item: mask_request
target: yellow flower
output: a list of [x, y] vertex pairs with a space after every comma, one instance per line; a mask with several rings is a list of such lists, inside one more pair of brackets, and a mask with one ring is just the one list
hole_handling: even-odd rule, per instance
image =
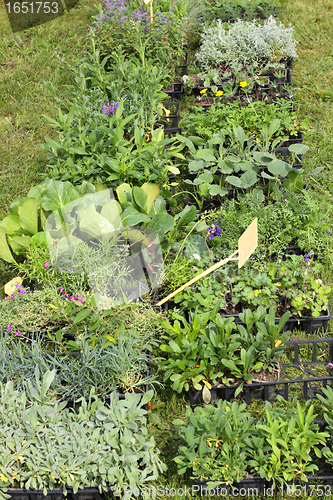
[[278, 348], [282, 343], [282, 341], [280, 340], [276, 340], [275, 343], [275, 347]]
[[207, 91], [207, 89], [203, 89], [199, 92], [202, 94], [206, 93]]
[[8, 478], [6, 478], [1, 472], [0, 474], [0, 480], [2, 480], [4, 482], [8, 482]]
[[218, 91], [217, 91], [215, 95], [218, 97], [223, 95], [224, 92], [220, 90]]
[[11, 478], [15, 478], [17, 475], [17, 473], [11, 473], [9, 474], [13, 477]]
[[246, 81], [242, 81], [241, 83], [240, 81], [240, 86], [243, 88], [247, 86], [248, 86], [248, 82]]

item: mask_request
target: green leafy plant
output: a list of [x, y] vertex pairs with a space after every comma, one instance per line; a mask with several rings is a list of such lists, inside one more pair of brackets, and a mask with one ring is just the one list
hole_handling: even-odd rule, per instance
[[106, 182], [108, 187], [116, 187], [123, 182], [142, 183], [146, 181], [155, 181], [161, 186], [167, 181], [168, 175], [175, 174], [179, 172], [173, 161], [174, 157], [183, 158], [179, 151], [183, 148], [175, 144], [175, 138], [165, 138], [163, 128], [158, 128], [147, 135], [137, 124], [134, 128], [134, 136], [126, 138], [125, 126], [134, 118], [135, 114], [124, 116], [124, 104], [122, 100], [112, 114], [103, 113], [101, 109], [94, 112], [87, 110], [86, 104], [78, 105], [75, 101], [66, 115], [59, 109], [59, 120], [49, 120], [59, 136], [57, 141], [46, 137], [46, 142], [42, 147], [48, 152], [49, 166], [45, 175], [51, 175], [53, 179], [65, 181], [69, 180], [75, 185], [80, 184], [84, 181]]
[[42, 330], [46, 333], [52, 335], [60, 326], [58, 321], [54, 319], [54, 314], [49, 304], [53, 302], [59, 297], [59, 293], [53, 286], [45, 286], [43, 290], [36, 290], [32, 292], [28, 287], [19, 286], [11, 296], [7, 296], [0, 303], [0, 332], [7, 332], [13, 339], [16, 337], [32, 339], [36, 333]]
[[285, 99], [278, 99], [277, 104], [267, 105], [260, 101], [256, 101], [248, 105], [242, 105], [238, 102], [228, 104], [220, 101], [209, 107], [208, 111], [204, 112], [200, 106], [195, 107], [191, 112], [184, 114], [179, 124], [184, 130], [184, 135], [199, 136], [208, 141], [213, 135], [221, 130], [221, 123], [223, 123], [223, 127], [236, 125], [241, 126], [247, 135], [254, 135], [255, 139], [259, 139], [264, 123], [268, 126], [276, 119], [280, 119], [280, 124], [279, 128], [275, 133], [274, 138], [286, 139], [294, 136], [298, 134], [300, 127], [296, 111], [291, 111], [291, 102]]
[[113, 342], [103, 339], [93, 346], [88, 336], [80, 334], [80, 338], [76, 340], [78, 350], [71, 354], [66, 352], [59, 355], [56, 344], [54, 352], [50, 352], [52, 344], [46, 352], [42, 338], [36, 335], [31, 345], [16, 339], [12, 340], [9, 334], [0, 340], [0, 358], [1, 374], [0, 383], [5, 384], [9, 381], [13, 382], [14, 388], [20, 391], [27, 389], [29, 382], [36, 386], [36, 369], [42, 378], [48, 371], [57, 370], [50, 389], [58, 399], [74, 402], [81, 398], [88, 399], [93, 387], [96, 396], [105, 399], [114, 391], [123, 392], [144, 392], [147, 386], [155, 387], [157, 383], [156, 377], [147, 372], [151, 359], [151, 351], [156, 344], [149, 334], [138, 337], [134, 332], [126, 332], [123, 326]]
[[[209, 199], [213, 196], [226, 197], [231, 189], [247, 190], [256, 186], [257, 191], [266, 189], [269, 195], [276, 183], [287, 185], [298, 191], [303, 189], [303, 170], [295, 168], [290, 164], [277, 158], [274, 154], [268, 152], [275, 149], [280, 141], [279, 138], [272, 140], [272, 137], [280, 127], [280, 120], [276, 119], [268, 126], [264, 124], [259, 140], [255, 141], [254, 136], [247, 137], [242, 127], [235, 125], [231, 128], [223, 129], [206, 142], [199, 137], [185, 137], [177, 135], [178, 140], [188, 148], [188, 167], [191, 177], [184, 180], [184, 184], [192, 186], [192, 191], [188, 192], [194, 199], [199, 208], [202, 209], [205, 199]], [[290, 151], [299, 155], [301, 151], [306, 152], [308, 148], [302, 144], [288, 146]], [[316, 169], [306, 175], [313, 175], [319, 173], [322, 169]], [[188, 191], [182, 191], [173, 195], [176, 196]]]
[[275, 6], [275, 2], [272, 0], [267, 1], [265, 0], [229, 0], [225, 1], [215, 0], [212, 2], [206, 1], [205, 20], [210, 21], [215, 19], [219, 19], [224, 22], [241, 18], [248, 21], [258, 18], [268, 18], [269, 16], [274, 14]]
[[[35, 390], [31, 385], [26, 393], [14, 390], [12, 381], [1, 387], [1, 398], [0, 403], [1, 413], [0, 452], [1, 473], [0, 477], [1, 499], [9, 498], [6, 492], [8, 487], [19, 487], [23, 489], [42, 489], [46, 496], [47, 491], [59, 487], [67, 494], [67, 488], [72, 488], [75, 494], [80, 489], [91, 486], [98, 487], [101, 492], [111, 490], [116, 496], [123, 495], [129, 484], [134, 489], [146, 484], [147, 477], [154, 481], [165, 468], [159, 457], [159, 451], [155, 449], [154, 437], [149, 437], [146, 422], [146, 412], [142, 407], [152, 398], [153, 390], [142, 396], [135, 394], [125, 394], [125, 400], [119, 400], [119, 395], [115, 393], [110, 395], [110, 403], [106, 405], [96, 397], [94, 402], [82, 400], [78, 413], [64, 410], [65, 403], [57, 403], [49, 391], [55, 373], [48, 371]], [[145, 470], [142, 475], [142, 464]]]
[[331, 224], [331, 212], [330, 207], [325, 200], [321, 200], [310, 191], [304, 190], [299, 193], [290, 191], [280, 186], [272, 190], [269, 200], [266, 200], [263, 193], [255, 188], [244, 195], [238, 194], [238, 199], [224, 200], [219, 210], [214, 213], [210, 220], [215, 222], [221, 229], [221, 234], [218, 239], [213, 239], [210, 243], [211, 251], [216, 261], [220, 260], [232, 253], [237, 246], [238, 239], [256, 216], [258, 220], [258, 247], [256, 253], [256, 259], [261, 258], [267, 260], [275, 255], [280, 257], [288, 246], [297, 245], [305, 254], [312, 248], [317, 248], [316, 257], [321, 263], [332, 262], [332, 254], [329, 237]]
[[[183, 389], [187, 391], [192, 387], [197, 390], [203, 390], [203, 397], [206, 403], [210, 401], [210, 390], [213, 386], [229, 385], [238, 381], [242, 382], [237, 389], [235, 395], [239, 394], [243, 388], [243, 382], [252, 381], [255, 377], [255, 373], [265, 370], [273, 371], [274, 364], [283, 354], [282, 342], [290, 337], [290, 331], [280, 334], [289, 316], [287, 312], [281, 319], [279, 325], [275, 325], [275, 317], [273, 309], [267, 314], [264, 308], [260, 308], [254, 313], [248, 310], [240, 316], [245, 325], [234, 324], [234, 318], [223, 318], [216, 313], [219, 306], [215, 306], [211, 312], [200, 315], [194, 315], [190, 324], [183, 320], [184, 328], [177, 319], [172, 326], [164, 323], [165, 327], [169, 333], [168, 343], [161, 345], [161, 350], [168, 353], [168, 358], [160, 363], [161, 367], [165, 370], [164, 380], [171, 379], [173, 389], [180, 393]], [[279, 345], [275, 344], [277, 339], [281, 341]]]
[[246, 266], [231, 278], [233, 285], [233, 293], [238, 296], [245, 306], [253, 309], [260, 305], [267, 307], [273, 307], [277, 315], [281, 315], [284, 311], [290, 311], [293, 317], [308, 316], [317, 317], [325, 313], [327, 306], [327, 295], [331, 290], [330, 286], [324, 284], [319, 277], [323, 265], [312, 260], [313, 252], [309, 252], [307, 256], [290, 255], [285, 261], [259, 262], [252, 262], [250, 266]]
[[207, 481], [207, 488], [213, 488], [224, 483], [230, 485], [252, 475], [257, 475], [269, 481], [273, 479], [274, 483], [285, 484], [296, 477], [307, 482], [307, 476], [318, 469], [310, 453], [314, 452], [317, 457], [321, 457], [320, 445], [325, 444], [329, 434], [325, 432], [318, 432], [318, 425], [314, 423], [314, 407], [297, 402], [297, 408], [290, 409], [274, 407], [266, 401], [266, 418], [261, 422], [254, 423], [254, 419], [245, 409], [246, 405], [219, 401], [216, 407], [209, 405], [203, 408], [197, 407], [193, 412], [189, 407], [186, 412], [187, 422], [178, 419], [173, 422], [178, 428], [179, 435], [186, 444], [179, 445], [178, 456], [174, 459], [177, 464], [179, 474], [184, 474], [187, 470], [192, 469], [192, 477]]
[[0, 224], [0, 258], [15, 264], [15, 260], [8, 245], [9, 244], [15, 254], [20, 255], [27, 255], [29, 246], [33, 242], [46, 246], [46, 236], [44, 231], [46, 218], [53, 212], [60, 209], [69, 203], [74, 201], [85, 194], [95, 190], [94, 186], [86, 182], [76, 188], [69, 182], [60, 182], [53, 179], [47, 179], [40, 184], [31, 188], [28, 193], [27, 197], [14, 199], [10, 206], [10, 215], [4, 218]]

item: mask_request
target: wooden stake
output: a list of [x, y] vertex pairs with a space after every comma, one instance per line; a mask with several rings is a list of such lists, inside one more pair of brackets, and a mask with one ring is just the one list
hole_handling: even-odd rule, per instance
[[193, 284], [197, 281], [206, 276], [220, 267], [226, 263], [232, 260], [239, 260], [237, 259], [233, 259], [233, 257], [238, 253], [237, 249], [232, 255], [227, 258], [224, 259], [211, 267], [207, 269], [199, 275], [194, 278], [176, 290], [160, 301], [155, 305], [160, 306], [162, 305], [169, 300], [189, 286]]

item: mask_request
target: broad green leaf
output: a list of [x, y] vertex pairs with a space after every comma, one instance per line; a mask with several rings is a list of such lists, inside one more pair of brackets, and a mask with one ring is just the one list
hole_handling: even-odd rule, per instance
[[111, 222], [96, 211], [95, 205], [90, 205], [82, 211], [82, 213], [79, 224], [80, 230], [88, 234], [94, 238], [100, 238], [101, 236], [115, 232], [115, 229]]
[[270, 124], [268, 129], [268, 133], [269, 137], [272, 137], [279, 129], [281, 124], [280, 120], [276, 118]]
[[211, 173], [211, 172], [206, 170], [197, 177], [193, 183], [196, 184], [197, 184], [196, 180], [200, 180], [200, 184], [203, 183], [209, 183], [209, 184], [213, 182], [213, 177]]
[[222, 188], [218, 185], [211, 185], [209, 189], [209, 192], [211, 196], [215, 196], [218, 195], [222, 197], [227, 195], [228, 194], [228, 190]]
[[124, 183], [122, 184], [116, 188], [117, 195], [120, 203], [121, 204], [125, 203], [127, 201], [131, 201], [132, 199], [132, 189], [129, 184]]
[[308, 175], [307, 173], [307, 176], [311, 175], [315, 175], [319, 174], [322, 170], [324, 170], [325, 167], [316, 167], [316, 168], [310, 171]]
[[81, 310], [75, 317], [73, 324], [75, 324], [75, 325], [80, 323], [85, 319], [92, 314], [92, 310], [87, 308], [85, 308]]
[[45, 231], [41, 231], [39, 232], [34, 234], [31, 238], [30, 244], [34, 242], [42, 246], [46, 246], [47, 244], [46, 235]]
[[146, 193], [147, 197], [148, 204], [147, 209], [147, 213], [149, 214], [156, 198], [158, 197], [160, 193], [160, 189], [158, 185], [157, 184], [149, 183], [144, 183], [141, 187], [142, 190]]
[[138, 242], [141, 242], [141, 244], [147, 247], [150, 247], [153, 243], [153, 241], [146, 235], [141, 231], [137, 229], [125, 229], [127, 230], [123, 233], [125, 237], [129, 239], [130, 244]]
[[200, 150], [195, 154], [196, 158], [203, 160], [207, 162], [216, 162], [216, 157], [212, 153], [211, 151], [213, 150], [208, 150], [202, 149], [204, 150]]
[[31, 238], [30, 236], [15, 236], [11, 238], [10, 239], [10, 244], [14, 252], [18, 255], [25, 255], [30, 244]]
[[38, 203], [36, 198], [26, 198], [23, 203], [19, 206], [18, 210], [19, 216], [19, 221], [23, 230], [32, 235], [38, 232]]
[[10, 263], [15, 263], [15, 261], [13, 257], [9, 247], [7, 243], [6, 234], [5, 228], [1, 227], [0, 228], [0, 258]]
[[136, 204], [139, 208], [139, 211], [143, 213], [147, 213], [148, 205], [148, 200], [147, 196], [145, 192], [142, 188], [135, 186], [134, 186], [132, 190], [132, 193], [133, 199]]
[[264, 165], [268, 165], [272, 160], [277, 159], [275, 158], [277, 157], [272, 154], [265, 152], [254, 152], [253, 155], [253, 157], [259, 164]]
[[180, 174], [180, 170], [174, 165], [168, 165], [167, 167], [169, 172], [170, 172], [175, 175], [176, 175]]
[[13, 215], [6, 217], [1, 221], [0, 226], [1, 227], [5, 228], [7, 234], [11, 235], [22, 229], [21, 225], [19, 221], [19, 217], [14, 215]]
[[197, 254], [201, 256], [201, 257], [205, 256], [208, 252], [205, 242], [205, 240], [203, 236], [190, 234], [186, 240], [185, 245], [185, 252], [184, 252], [187, 258], [193, 258], [193, 254]]
[[127, 206], [121, 215], [121, 218], [123, 226], [125, 227], [137, 225], [141, 223], [146, 223], [150, 222], [151, 218], [147, 215], [139, 212], [133, 207], [131, 206]]
[[18, 216], [18, 208], [26, 198], [27, 197], [21, 197], [13, 200], [10, 205], [10, 214]]
[[178, 229], [183, 226], [187, 224], [195, 219], [197, 214], [197, 210], [195, 206], [189, 206], [187, 205], [181, 212], [176, 215], [178, 216], [174, 218], [177, 219], [177, 227]]
[[172, 230], [174, 226], [174, 218], [166, 212], [162, 212], [153, 217], [153, 219], [146, 225], [149, 227], [155, 230], [159, 235], [162, 240], [163, 235], [167, 232]]
[[87, 155], [88, 153], [84, 148], [80, 147], [70, 147], [68, 151], [70, 153], [68, 154], [76, 155], [74, 154], [83, 155]]
[[298, 144], [293, 144], [288, 147], [288, 150], [298, 155], [303, 154], [305, 154], [309, 149], [309, 147], [304, 144], [300, 144], [300, 143]]
[[240, 178], [235, 176], [227, 176], [225, 180], [230, 184], [236, 187], [242, 187], [242, 183]]
[[101, 216], [105, 217], [107, 220], [111, 222], [115, 229], [118, 229], [122, 227], [121, 218], [120, 214], [122, 213], [122, 209], [120, 204], [115, 200], [110, 200], [104, 204], [101, 211]]
[[269, 172], [275, 176], [277, 176], [286, 177], [290, 171], [292, 167], [287, 163], [281, 160], [277, 159], [276, 159], [269, 163], [267, 167]]
[[257, 180], [257, 173], [252, 170], [248, 170], [241, 175], [240, 179], [242, 184], [241, 185], [242, 188], [246, 189], [256, 184]]
[[73, 186], [70, 182], [62, 182], [51, 179], [45, 186], [46, 189], [44, 193], [41, 206], [48, 211], [54, 211], [79, 198], [78, 192]]

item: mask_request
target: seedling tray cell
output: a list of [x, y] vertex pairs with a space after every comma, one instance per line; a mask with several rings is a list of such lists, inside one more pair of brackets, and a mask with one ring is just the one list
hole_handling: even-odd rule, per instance
[[[247, 404], [251, 404], [255, 400], [259, 399], [264, 400], [275, 401], [277, 395], [280, 395], [286, 400], [294, 398], [307, 400], [316, 398], [317, 394], [323, 395], [322, 388], [328, 385], [333, 387], [333, 376], [320, 376], [317, 372], [322, 371], [327, 372], [326, 364], [333, 362], [333, 338], [318, 338], [316, 339], [307, 339], [286, 341], [284, 345], [293, 347], [290, 357], [293, 359], [286, 363], [282, 363], [281, 370], [280, 380], [273, 382], [253, 382], [250, 384], [245, 384], [242, 391], [239, 396], [244, 399]], [[235, 391], [239, 386], [239, 384], [221, 387], [213, 386], [211, 390], [212, 397], [211, 404], [215, 403], [217, 399], [221, 399], [229, 401], [234, 398]], [[203, 404], [202, 392], [192, 388], [187, 393], [191, 406], [195, 406]], [[306, 346], [310, 347], [311, 352], [301, 356], [301, 346]], [[299, 376], [288, 376], [288, 371], [301, 374]], [[322, 347], [321, 351], [318, 349], [319, 345]], [[306, 355], [306, 359], [302, 358]]]

